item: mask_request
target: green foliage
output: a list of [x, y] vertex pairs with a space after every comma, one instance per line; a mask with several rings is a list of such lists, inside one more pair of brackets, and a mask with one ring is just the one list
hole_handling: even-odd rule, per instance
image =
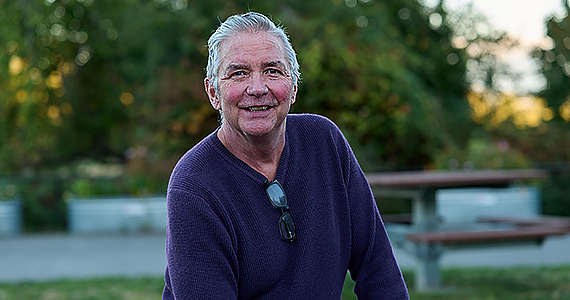
[[0, 201], [7, 200], [11, 200], [16, 197], [18, 196], [17, 193], [17, 186], [10, 181], [4, 178], [0, 178]]
[[[429, 27], [426, 17], [435, 13], [446, 14], [441, 10], [428, 11], [414, 1], [355, 3], [353, 8], [347, 8], [344, 2], [333, 1], [334, 5], [320, 15], [314, 16], [310, 27], [302, 23], [293, 23], [296, 27], [289, 27], [294, 45], [299, 53], [304, 78], [299, 90], [298, 100], [293, 111], [321, 113], [331, 118], [342, 128], [358, 154], [367, 161], [367, 171], [411, 167], [421, 167], [429, 162], [438, 148], [454, 142], [453, 137], [462, 139], [465, 135], [455, 132], [456, 122], [461, 122], [463, 127], [470, 126], [464, 92], [464, 60], [459, 52], [449, 46], [448, 36], [451, 31], [444, 24], [436, 30]], [[453, 65], [447, 62], [447, 56], [453, 53], [458, 59]]]
[[62, 200], [64, 192], [62, 182], [52, 181], [43, 181], [41, 182], [28, 182], [20, 185], [20, 193], [23, 203], [24, 230], [33, 232], [42, 231], [62, 231], [66, 229], [66, 208], [65, 204]]
[[563, 19], [552, 17], [547, 23], [547, 34], [551, 39], [552, 47], [536, 48], [533, 55], [541, 68], [541, 72], [545, 77], [547, 81], [547, 88], [539, 94], [548, 100], [548, 105], [555, 111], [554, 121], [562, 121], [559, 109], [564, 103], [568, 101], [570, 94], [570, 19], [568, 3], [566, 1], [565, 6], [567, 13]]
[[65, 182], [56, 174], [42, 174], [26, 173], [25, 175], [19, 176], [0, 176], [0, 201], [5, 200], [12, 200], [16, 199], [21, 201], [23, 227], [24, 231], [60, 231], [66, 229], [66, 208], [65, 204], [62, 200], [66, 190]]
[[461, 149], [454, 147], [450, 147], [436, 156], [434, 168], [439, 169], [463, 169], [467, 170], [482, 169], [522, 169], [530, 167], [531, 163], [525, 155], [518, 150], [509, 146], [509, 142], [505, 140], [500, 140], [494, 143], [488, 138], [472, 138], [465, 149]]
[[66, 192], [76, 196], [84, 196], [84, 197], [96, 195], [116, 195], [125, 194], [143, 196], [151, 194], [165, 194], [166, 188], [166, 184], [165, 180], [160, 181], [150, 176], [139, 175], [128, 175], [116, 178], [108, 179], [102, 178], [98, 179], [90, 178], [83, 178], [72, 181], [68, 184], [69, 188]]
[[549, 177], [542, 184], [542, 214], [570, 216], [570, 187], [567, 185], [570, 181], [570, 172], [552, 172]]
[[530, 132], [528, 137], [520, 140], [531, 155], [536, 156], [538, 162], [563, 162], [570, 161], [570, 135], [568, 130], [570, 122], [570, 19], [568, 3], [566, 0], [565, 5], [567, 13], [563, 19], [551, 18], [547, 23], [547, 34], [551, 39], [552, 47], [538, 48], [533, 53], [534, 58], [541, 68], [541, 73], [547, 81], [547, 87], [538, 94], [545, 99], [553, 114], [553, 119], [543, 127], [534, 132]]
[[[0, 54], [1, 70], [3, 100], [1, 130], [0, 168], [4, 171], [19, 171], [26, 167], [53, 168], [84, 158], [138, 165], [125, 155], [128, 148], [145, 147], [154, 157], [153, 163], [169, 165], [186, 150], [217, 126], [217, 113], [211, 108], [203, 89], [203, 69], [206, 64], [206, 40], [221, 18], [251, 10], [265, 12], [287, 27], [301, 62], [303, 75], [295, 111], [321, 113], [335, 120], [355, 145], [358, 152], [375, 162], [375, 168], [423, 167], [441, 146], [454, 143], [454, 139], [466, 139], [457, 128], [470, 126], [464, 92], [465, 54], [449, 45], [450, 29], [446, 23], [431, 28], [427, 20], [433, 13], [445, 17], [442, 7], [426, 8], [413, 1], [356, 1], [324, 0], [307, 2], [291, 1], [233, 1], [227, 2], [143, 1], [51, 1], [26, 3], [8, 0], [1, 3], [0, 11], [17, 16], [0, 20], [2, 27], [2, 43], [8, 45]], [[168, 176], [168, 168], [155, 168], [155, 175]], [[457, 58], [449, 64], [449, 55]]]
[[95, 180], [86, 178], [82, 178], [71, 183], [70, 193], [77, 196], [105, 195], [120, 194], [124, 194], [128, 191], [112, 180]]
[[563, 18], [553, 17], [547, 21], [547, 34], [552, 42], [550, 46], [545, 44], [542, 48], [538, 48], [533, 51], [533, 57], [540, 67], [540, 71], [546, 80], [546, 88], [537, 94], [546, 101], [553, 114], [553, 119], [537, 128], [521, 130], [504, 125], [493, 133], [500, 136], [511, 141], [514, 147], [518, 148], [528, 157], [532, 157], [535, 164], [551, 171], [550, 177], [542, 183], [543, 214], [570, 215], [570, 187], [568, 186], [570, 170], [566, 162], [570, 161], [570, 133], [569, 129], [570, 113], [570, 19], [568, 1], [563, 1], [567, 13]]

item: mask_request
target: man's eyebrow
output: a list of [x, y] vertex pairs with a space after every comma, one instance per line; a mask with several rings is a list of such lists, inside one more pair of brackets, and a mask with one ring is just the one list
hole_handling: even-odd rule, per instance
[[264, 64], [265, 67], [279, 67], [284, 68], [285, 66], [285, 65], [282, 61], [278, 60], [274, 61], [273, 61], [265, 63]]
[[249, 67], [248, 65], [244, 64], [230, 64], [226, 67], [226, 71], [230, 71], [244, 69], [248, 69]]

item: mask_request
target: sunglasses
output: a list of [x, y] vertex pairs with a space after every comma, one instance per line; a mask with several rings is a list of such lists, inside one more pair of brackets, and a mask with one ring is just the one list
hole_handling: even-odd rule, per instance
[[292, 215], [291, 215], [289, 206], [287, 204], [287, 199], [283, 188], [277, 180], [270, 181], [272, 182], [266, 181], [265, 184], [266, 192], [272, 204], [276, 207], [281, 209], [282, 214], [279, 220], [279, 226], [282, 237], [286, 240], [293, 242], [296, 238], [296, 233], [295, 226]]

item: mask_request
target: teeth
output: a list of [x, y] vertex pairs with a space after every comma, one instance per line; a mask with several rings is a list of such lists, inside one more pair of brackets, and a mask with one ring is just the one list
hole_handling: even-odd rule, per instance
[[256, 106], [254, 107], [249, 107], [248, 110], [253, 112], [256, 111], [261, 111], [266, 110], [270, 107], [268, 106]]

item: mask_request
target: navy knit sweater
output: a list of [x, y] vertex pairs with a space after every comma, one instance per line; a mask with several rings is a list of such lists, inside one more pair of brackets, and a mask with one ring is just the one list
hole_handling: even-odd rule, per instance
[[286, 123], [286, 142], [278, 168], [276, 178], [284, 188], [297, 231], [297, 238], [293, 243], [281, 238], [278, 222], [282, 212], [271, 204], [264, 187], [265, 177], [231, 154], [217, 138], [216, 132], [212, 133], [185, 154], [173, 170], [167, 192], [168, 222], [166, 245], [167, 263], [163, 299], [340, 299], [347, 269], [356, 283], [355, 292], [360, 299], [408, 299], [408, 293], [367, 181], [351, 149], [339, 129], [329, 120], [319, 115], [288, 115]]

